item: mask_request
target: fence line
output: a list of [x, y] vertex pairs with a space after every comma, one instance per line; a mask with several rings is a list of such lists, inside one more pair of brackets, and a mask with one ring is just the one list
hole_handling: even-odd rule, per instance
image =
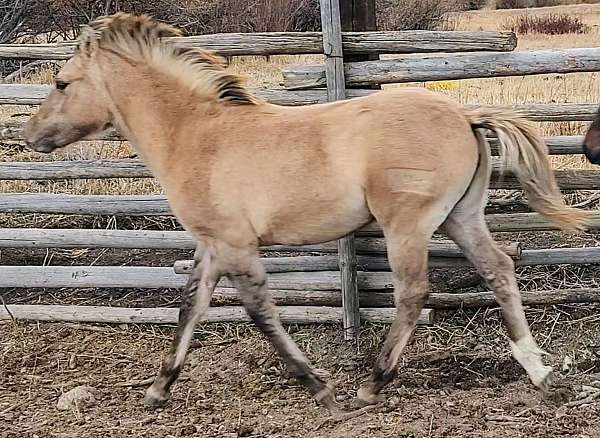
[[[0, 162], [0, 180], [59, 180], [82, 179], [129, 178], [154, 178], [152, 174], [142, 161], [138, 159], [107, 159], [103, 160], [44, 161], [12, 161]], [[583, 136], [565, 136], [563, 137], [550, 137], [545, 139], [551, 155], [574, 154], [582, 154]], [[499, 163], [493, 162], [494, 171], [497, 172], [501, 169]], [[516, 180], [508, 178], [505, 183], [513, 185], [517, 184]], [[490, 139], [493, 146], [496, 144], [495, 139]]]
[[[600, 48], [574, 48], [531, 51], [519, 51], [507, 53], [467, 53], [442, 56], [434, 55], [349, 63], [345, 64], [346, 85], [361, 86], [377, 84], [402, 83], [458, 79], [481, 78], [581, 72], [600, 71]], [[300, 89], [319, 88], [325, 85], [325, 71], [323, 65], [302, 65], [283, 69], [284, 84], [287, 89]]]
[[[188, 277], [176, 273], [172, 267], [122, 266], [0, 266], [0, 288], [124, 288], [147, 289], [178, 288], [183, 287]], [[279, 261], [279, 272], [271, 272], [269, 276], [269, 284], [273, 289], [286, 290], [340, 290], [341, 286], [339, 272], [335, 270], [327, 271], [306, 271], [298, 270], [281, 272], [282, 269], [298, 269], [293, 265], [283, 267], [288, 260]], [[531, 250], [523, 250], [520, 259], [514, 261], [517, 266], [576, 264], [582, 265], [600, 263], [600, 246], [590, 248], [562, 248]], [[391, 272], [384, 270], [387, 262], [383, 256], [376, 266], [379, 271], [359, 271], [356, 279], [360, 290], [392, 290], [393, 282]], [[443, 267], [471, 266], [465, 259], [449, 257], [432, 258]], [[226, 278], [220, 283], [221, 287], [232, 287]], [[265, 262], [272, 266], [270, 261]]]
[[[196, 241], [185, 231], [123, 230], [71, 229], [0, 228], [0, 248], [113, 248], [146, 249], [196, 249]], [[274, 245], [260, 247], [264, 251], [332, 254], [337, 252], [336, 242], [328, 242], [323, 244], [305, 245]], [[456, 244], [449, 240], [436, 239], [431, 241], [428, 248], [431, 255], [437, 257], [463, 257], [462, 253]], [[356, 251], [360, 254], [386, 254], [386, 243], [383, 238], [375, 237], [359, 237], [356, 242]], [[518, 242], [504, 242], [499, 244], [504, 251], [512, 257], [519, 258], [521, 253], [521, 248]]]
[[[0, 196], [0, 213], [30, 213], [53, 214], [95, 215], [116, 216], [168, 216], [172, 214], [166, 198], [162, 195], [77, 195], [44, 193], [40, 194], [34, 193], [8, 193]], [[600, 179], [597, 175], [597, 171], [562, 171], [558, 174], [559, 183], [569, 179], [569, 175], [585, 174], [583, 179], [575, 178], [574, 183], [567, 186], [591, 190], [600, 188]], [[584, 181], [592, 181], [591, 186], [585, 186]], [[533, 226], [529, 230], [541, 229]], [[506, 231], [510, 231], [511, 227], [507, 227]], [[564, 189], [566, 184], [562, 184]]]
[[[175, 308], [133, 308], [89, 306], [28, 305], [10, 305], [5, 308], [0, 307], [0, 320], [9, 320], [12, 316], [18, 320], [106, 323], [171, 324], [177, 324], [179, 310]], [[342, 308], [306, 306], [277, 307], [281, 321], [285, 324], [340, 323], [342, 319]], [[206, 322], [246, 322], [250, 321], [243, 307], [213, 307], [208, 309], [201, 321]], [[360, 317], [364, 321], [375, 323], [391, 323], [396, 315], [395, 309], [387, 308], [360, 308]], [[421, 312], [417, 324], [422, 325], [428, 325], [432, 323], [432, 309], [425, 309]]]
[[[346, 53], [416, 53], [439, 52], [503, 51], [515, 50], [517, 40], [513, 32], [481, 32], [459, 31], [444, 32], [436, 31], [387, 31], [385, 32], [346, 32], [342, 34], [343, 48]], [[292, 54], [323, 54], [322, 36], [320, 32], [270, 32], [268, 33], [229, 33], [167, 38], [181, 46], [200, 48], [212, 51], [224, 56]], [[0, 44], [0, 58], [11, 59], [65, 60], [73, 55], [76, 42], [66, 42], [53, 44]]]
[[[582, 146], [583, 136], [556, 136], [552, 137], [546, 137], [545, 140], [551, 155], [579, 154], [583, 153]], [[83, 166], [82, 170], [72, 169], [61, 169], [65, 178], [69, 178], [69, 175], [75, 175], [79, 172], [84, 175], [88, 175], [92, 173], [95, 166], [112, 166], [113, 163], [119, 166], [125, 166], [129, 163], [136, 163], [137, 160], [125, 159], [120, 162], [115, 160], [85, 160], [77, 161], [77, 163], [81, 162]], [[17, 141], [18, 142], [23, 141], [23, 124], [12, 122], [0, 122], [0, 141], [11, 142]], [[113, 130], [91, 135], [85, 141], [124, 141], [126, 140]], [[60, 167], [60, 164], [47, 164], [51, 162], [31, 162], [32, 170], [40, 168], [34, 166], [47, 166], [50, 171], [53, 166]], [[12, 166], [26, 166], [26, 164], [15, 164], [18, 162], [4, 162], [0, 164], [4, 169], [8, 169]], [[131, 169], [132, 172], [139, 172], [141, 176], [134, 177], [150, 177], [150, 173], [143, 173], [142, 167], [135, 169]], [[494, 137], [489, 138], [491, 145], [493, 154], [497, 154], [496, 142]], [[72, 166], [75, 161], [66, 161], [64, 167]], [[100, 174], [109, 172], [107, 170], [97, 170]], [[80, 178], [94, 177], [93, 174], [90, 176], [85, 176]], [[121, 172], [126, 172], [130, 169], [126, 169]]]
[[[578, 288], [576, 289], [521, 291], [520, 294], [525, 305], [550, 305], [572, 303], [600, 303], [600, 288]], [[449, 309], [496, 306], [497, 302], [493, 292], [460, 293], [430, 293], [427, 304], [428, 308], [439, 309]], [[337, 291], [322, 291], [272, 290], [272, 297], [277, 305], [286, 306], [305, 305], [309, 303], [315, 306], [341, 306], [341, 294]], [[394, 297], [392, 293], [386, 292], [369, 291], [359, 293], [359, 299], [362, 306], [372, 308], [389, 307], [394, 306]], [[218, 288], [213, 295], [214, 305], [235, 305], [240, 303], [239, 297], [236, 291], [232, 289]]]
[[[598, 105], [594, 103], [566, 103], [564, 104], [521, 104], [492, 106], [498, 108], [509, 108], [522, 112], [524, 116], [536, 121], [591, 121], [597, 113]], [[271, 103], [290, 106], [299, 106], [327, 102], [327, 90], [323, 89], [295, 90], [275, 89], [255, 89], [251, 91], [258, 97]], [[0, 84], [0, 105], [40, 105], [53, 87], [46, 85]], [[365, 96], [380, 91], [365, 89], [346, 89], [346, 98], [353, 98]], [[474, 105], [466, 104], [466, 108], [481, 107], [492, 107], [489, 105]], [[0, 127], [0, 131], [5, 128], [10, 129], [17, 129], [15, 124]]]
[[[600, 263], [600, 247], [593, 247], [589, 248], [557, 248], [526, 250], [522, 250], [519, 256], [514, 258], [514, 262], [516, 266], [529, 266], [552, 265], [573, 264], [582, 265]], [[380, 257], [368, 256], [370, 257], [359, 256], [358, 261], [359, 268], [364, 270], [377, 272], [382, 271], [386, 272], [390, 270], [386, 257], [380, 253]], [[434, 256], [429, 258], [428, 266], [434, 268], [472, 267], [472, 264], [464, 258], [452, 257], [438, 257]], [[189, 260], [182, 260], [175, 263], [174, 268], [175, 272], [183, 274], [189, 273], [193, 262]], [[285, 268], [286, 260], [279, 262], [276, 268], [277, 272], [282, 272]], [[262, 259], [267, 266], [271, 266], [269, 259]], [[504, 251], [508, 248], [503, 247]]]

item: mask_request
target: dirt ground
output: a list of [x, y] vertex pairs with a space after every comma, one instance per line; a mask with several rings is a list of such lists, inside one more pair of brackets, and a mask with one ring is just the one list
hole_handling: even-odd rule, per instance
[[[537, 341], [549, 354], [545, 360], [555, 368], [558, 390], [554, 396], [544, 397], [531, 385], [523, 370], [511, 357], [498, 308], [438, 312], [433, 326], [419, 327], [401, 362], [398, 378], [385, 391], [385, 400], [373, 411], [345, 422], [328, 422], [328, 416], [286, 372], [278, 357], [259, 333], [249, 324], [212, 324], [199, 327], [182, 377], [174, 387], [172, 400], [163, 410], [149, 411], [142, 404], [145, 387], [135, 384], [154, 375], [173, 335], [173, 327], [126, 325], [81, 325], [65, 323], [0, 323], [0, 438], [33, 437], [347, 437], [600, 437], [600, 305], [562, 305], [530, 308], [526, 311]], [[386, 333], [388, 326], [366, 325], [356, 345], [342, 340], [340, 326], [289, 326], [289, 332], [316, 365], [331, 372], [341, 404], [351, 405], [360, 384], [366, 379]], [[4, 290], [2, 294], [8, 304], [62, 304], [128, 306], [178, 306], [179, 292], [175, 290]], [[170, 265], [174, 260], [190, 257], [189, 251], [23, 250], [3, 250], [0, 255], [1, 264], [53, 264]], [[598, 287], [599, 266], [519, 267], [519, 283], [522, 290], [580, 287]], [[596, 233], [567, 239], [559, 233], [496, 235], [498, 241], [509, 238], [523, 242], [524, 248], [598, 245]], [[470, 292], [486, 289], [473, 278], [471, 268], [431, 271], [432, 290]], [[95, 388], [96, 403], [88, 408], [63, 411], [57, 409], [57, 400], [64, 393], [82, 384]]]
[[[547, 361], [555, 367], [560, 397], [544, 397], [533, 388], [523, 371], [510, 356], [498, 309], [471, 311], [439, 312], [434, 326], [418, 328], [401, 364], [399, 376], [385, 391], [386, 400], [374, 411], [341, 423], [327, 421], [328, 416], [285, 371], [279, 359], [264, 339], [248, 324], [209, 325], [199, 328], [181, 379], [174, 387], [172, 399], [163, 410], [151, 411], [142, 406], [144, 388], [126, 385], [153, 376], [173, 334], [171, 327], [124, 325], [79, 325], [64, 323], [0, 323], [0, 437], [231, 437], [242, 436], [265, 437], [522, 437], [600, 437], [600, 398], [572, 407], [587, 389], [584, 385], [600, 389], [600, 314], [598, 306], [565, 305], [527, 310], [537, 340], [548, 353]], [[357, 345], [343, 341], [338, 327], [324, 326], [288, 327], [291, 334], [316, 365], [331, 371], [340, 402], [350, 404], [360, 383], [366, 378], [388, 327], [372, 325], [366, 326]], [[96, 389], [97, 404], [81, 410], [59, 411], [56, 406], [60, 394], [80, 385], [88, 385]]]

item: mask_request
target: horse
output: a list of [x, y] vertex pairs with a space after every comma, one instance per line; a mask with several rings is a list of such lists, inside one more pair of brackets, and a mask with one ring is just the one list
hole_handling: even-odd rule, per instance
[[147, 406], [160, 407], [168, 400], [171, 387], [181, 371], [195, 326], [210, 305], [212, 291], [224, 275], [236, 289], [248, 315], [282, 358], [289, 372], [310, 391], [315, 400], [334, 414], [342, 412], [325, 371], [315, 368], [282, 326], [267, 287], [267, 277], [259, 256], [259, 245], [319, 243], [339, 239], [376, 220], [383, 229], [394, 282], [395, 318], [371, 374], [357, 392], [357, 403], [366, 407], [379, 402], [382, 389], [394, 378], [401, 353], [409, 341], [420, 313], [428, 298], [427, 244], [438, 227], [457, 243], [495, 293], [503, 313], [514, 358], [523, 366], [534, 385], [544, 391], [551, 390], [552, 367], [545, 365], [525, 317], [512, 262], [494, 242], [483, 218], [491, 172], [491, 149], [484, 135], [486, 129], [496, 133], [503, 167], [517, 176], [533, 208], [562, 229], [576, 231], [585, 227], [585, 212], [565, 205], [549, 165], [547, 149], [533, 123], [508, 110], [467, 109], [443, 95], [416, 87], [382, 91], [366, 97], [300, 107], [277, 106], [260, 100], [249, 91], [242, 78], [227, 71], [220, 58], [204, 50], [183, 47], [165, 37], [181, 35], [177, 29], [148, 17], [121, 13], [96, 19], [82, 28], [74, 55], [56, 76], [55, 87], [23, 129], [27, 144], [34, 150], [45, 154], [113, 126], [128, 139], [163, 187], [175, 217], [197, 241], [193, 270], [182, 293], [178, 325], [171, 347], [144, 399]]
[[591, 125], [586, 134], [584, 138], [583, 145], [583, 151], [588, 160], [593, 164], [600, 164], [600, 109], [599, 109], [593, 120]]

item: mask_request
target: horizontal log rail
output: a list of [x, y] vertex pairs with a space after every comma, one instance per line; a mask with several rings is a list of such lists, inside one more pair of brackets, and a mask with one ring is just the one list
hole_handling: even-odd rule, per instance
[[[167, 216], [172, 214], [166, 198], [162, 195], [86, 195], [52, 194], [6, 193], [0, 196], [0, 213], [30, 213], [53, 214], [97, 215], [114, 216]], [[520, 222], [514, 226], [508, 224], [500, 225], [493, 231], [532, 230], [557, 229], [540, 218], [535, 220], [537, 224], [524, 224]], [[591, 228], [598, 228], [598, 218], [593, 213]], [[594, 185], [586, 189], [596, 190], [600, 179], [596, 176]], [[599, 171], [588, 171], [588, 179], [594, 179], [593, 175]], [[364, 234], [372, 234], [375, 230], [367, 226]], [[526, 222], [530, 220], [526, 218], [522, 220]], [[560, 178], [559, 182], [565, 179]]]
[[[196, 248], [196, 242], [188, 233], [181, 231], [123, 230], [73, 229], [6, 228], [0, 228], [0, 248], [105, 248], [152, 249], [192, 249]], [[292, 252], [308, 253], [312, 252], [325, 253], [337, 253], [337, 246], [335, 241], [321, 244], [294, 246], [278, 245], [261, 247], [265, 251]], [[356, 241], [356, 250], [358, 254], [370, 255], [375, 254], [386, 254], [386, 244], [383, 238], [359, 237]], [[462, 253], [453, 242], [446, 240], [432, 240], [429, 246], [430, 255], [434, 257], [462, 257]], [[519, 258], [521, 254], [521, 248], [519, 242], [499, 242], [501, 248], [509, 255], [514, 258]], [[312, 257], [301, 257], [298, 262], [307, 261]]]
[[[555, 248], [532, 250], [522, 250], [520, 255], [515, 261], [515, 266], [528, 266], [574, 264], [593, 264], [600, 263], [600, 248], [595, 246], [590, 248]], [[332, 256], [294, 257], [262, 258], [267, 272], [316, 271], [328, 269], [336, 270]], [[358, 269], [364, 271], [390, 271], [389, 263], [384, 255], [378, 256], [358, 256], [357, 261]], [[454, 257], [430, 256], [428, 264], [430, 268], [443, 268], [473, 266], [466, 259]], [[190, 274], [193, 264], [193, 260], [181, 260], [174, 263], [174, 271], [179, 274]], [[501, 246], [506, 253], [507, 246]], [[314, 259], [306, 261], [301, 259]]]
[[[482, 32], [460, 31], [445, 32], [435, 31], [381, 31], [379, 32], [345, 32], [341, 35], [344, 53], [413, 53], [446, 52], [499, 51], [511, 51], [516, 47], [517, 39], [513, 32]], [[320, 32], [265, 32], [263, 33], [227, 33], [170, 38], [167, 39], [181, 46], [200, 48], [212, 51], [224, 56], [295, 54], [323, 54], [322, 36]], [[59, 60], [69, 59], [73, 55], [75, 47], [74, 41], [51, 44], [0, 44], [0, 59], [26, 59]]]
[[[185, 284], [187, 276], [176, 273], [173, 268], [163, 267], [68, 266], [0, 266], [0, 288], [127, 288], [150, 289], [179, 288]], [[290, 271], [282, 271], [284, 263], [289, 263], [293, 257], [280, 262], [279, 272], [270, 272], [269, 277], [270, 288], [285, 290], [340, 290], [340, 274], [334, 270], [322, 271], [313, 271], [309, 274], [290, 265], [286, 268]], [[590, 248], [558, 248], [523, 251], [521, 258], [514, 263], [518, 266], [552, 265], [567, 264], [579, 264], [583, 265], [600, 263], [600, 246]], [[393, 290], [392, 274], [388, 271], [358, 271], [358, 285], [361, 290]], [[453, 258], [445, 258], [445, 267], [458, 266], [470, 266], [465, 259]], [[220, 282], [220, 287], [232, 287], [226, 278]], [[382, 256], [377, 269], [384, 269], [385, 258]], [[265, 263], [272, 269], [272, 259]]]
[[[0, 266], [0, 288], [127, 288], [150, 289], [179, 288], [183, 287], [186, 281], [186, 276], [176, 274], [172, 267], [126, 267], [104, 266]], [[273, 273], [269, 275], [269, 286], [275, 289], [290, 290], [300, 289], [317, 290], [340, 290], [340, 279], [339, 272], [333, 271], [316, 271], [307, 276], [305, 272], [289, 272]], [[387, 272], [360, 272], [358, 278], [359, 288], [367, 290], [374, 289], [378, 290], [393, 289], [391, 273]], [[230, 281], [224, 277], [219, 284], [222, 287], [231, 287]]]
[[[521, 291], [520, 294], [525, 305], [551, 305], [571, 303], [600, 303], [600, 288], [578, 288], [574, 289], [528, 291]], [[431, 293], [426, 307], [447, 310], [461, 308], [471, 308], [497, 306], [494, 292], [478, 292], [474, 293]], [[309, 303], [314, 306], [331, 306], [335, 307], [341, 305], [341, 295], [339, 291], [272, 290], [271, 294], [276, 304], [280, 306], [301, 306]], [[386, 292], [376, 292], [371, 291], [359, 293], [359, 299], [362, 306], [371, 308], [388, 307], [394, 306], [394, 297], [392, 293]], [[219, 288], [214, 292], [212, 305], [236, 305], [240, 303], [237, 291], [233, 289]]]
[[[433, 55], [408, 56], [396, 59], [345, 63], [346, 84], [355, 87], [383, 84], [499, 77], [600, 71], [600, 48], [573, 48], [530, 51], [518, 51], [507, 53], [477, 53], [455, 54], [443, 56]], [[284, 86], [288, 89], [300, 89], [321, 88], [325, 86], [325, 70], [323, 65], [288, 66], [283, 70]]]
[[[139, 308], [84, 306], [37, 305], [9, 305], [5, 307], [0, 307], [0, 320], [15, 319], [25, 321], [106, 323], [161, 324], [177, 324], [179, 310], [175, 308]], [[278, 307], [278, 313], [283, 324], [339, 324], [342, 320], [342, 308], [306, 306]], [[206, 322], [246, 322], [250, 321], [243, 307], [239, 306], [209, 308], [201, 321]], [[364, 308], [360, 310], [360, 319], [367, 322], [391, 324], [397, 312], [393, 309], [375, 308]], [[433, 323], [433, 311], [425, 308], [418, 317], [417, 325], [429, 325]]]
[[[51, 161], [8, 161], [0, 162], [0, 180], [59, 180], [82, 179], [131, 178], [153, 178], [152, 174], [142, 161], [137, 159], [107, 159], [101, 160]], [[576, 153], [582, 153], [582, 137], [577, 135], [572, 137], [549, 137], [546, 142], [551, 152], [562, 152], [566, 150]], [[513, 177], [505, 175], [502, 182], [492, 180], [493, 185], [503, 185], [518, 186], [518, 182]], [[495, 170], [499, 171], [499, 165], [494, 162]], [[493, 175], [493, 179], [498, 179], [497, 175]], [[505, 187], [492, 187], [496, 189]]]
[[[127, 230], [75, 229], [4, 228], [0, 228], [0, 248], [115, 248], [138, 249], [193, 249], [194, 245], [192, 238], [184, 231]], [[556, 226], [545, 219], [537, 213], [510, 213], [508, 214], [491, 214], [486, 216], [486, 222], [491, 232], [543, 231], [556, 230]], [[382, 231], [378, 224], [374, 222], [362, 228], [355, 233], [357, 237], [382, 237]], [[591, 229], [600, 229], [600, 212], [590, 212], [589, 224]]]
[[[39, 193], [4, 193], [0, 198], [0, 213], [33, 213], [56, 214], [102, 215], [115, 216], [157, 216], [172, 215], [166, 198], [162, 195], [80, 195]], [[592, 170], [565, 170], [555, 172], [556, 179], [561, 189], [566, 190], [600, 190], [600, 171]], [[513, 176], [506, 176], [501, 179], [492, 179], [490, 187], [494, 189], [521, 189], [518, 181]]]
[[[96, 178], [125, 177], [151, 177], [151, 175], [138, 160], [125, 159], [120, 161], [110, 160], [85, 160], [77, 161], [78, 165], [81, 164], [81, 168], [74, 168], [73, 161], [67, 161], [62, 164], [47, 164], [51, 162], [0, 162], [0, 179], [54, 179], [53, 170], [60, 171], [59, 179]], [[582, 154], [582, 136], [557, 136], [544, 138], [551, 155]], [[10, 123], [0, 123], [0, 141], [9, 142], [23, 142], [22, 124]], [[89, 136], [88, 141], [125, 141], [115, 130]], [[493, 154], [497, 154], [497, 144], [494, 138], [489, 138]], [[109, 167], [116, 165], [112, 175], [108, 169], [100, 169], [100, 167]], [[20, 173], [19, 168], [31, 173], [31, 178], [26, 178], [27, 174]]]
[[[598, 111], [598, 103], [565, 103], [563, 104], [523, 104], [505, 105], [500, 107], [513, 109], [522, 112], [524, 116], [536, 121], [591, 121]], [[297, 90], [273, 89], [254, 89], [253, 93], [260, 98], [272, 103], [289, 106], [297, 106], [327, 102], [327, 90], [323, 89]], [[39, 105], [47, 96], [52, 87], [47, 85], [0, 84], [0, 104], [13, 105]], [[348, 98], [362, 97], [380, 91], [364, 89], [350, 89], [345, 91]], [[465, 105], [470, 108], [480, 105]], [[2, 128], [10, 128], [10, 126], [3, 126]]]
[[[549, 222], [538, 213], [506, 213], [504, 214], [489, 214], [485, 216], [487, 225], [490, 231], [495, 232], [550, 231], [559, 229], [554, 224]], [[380, 227], [375, 221], [357, 231], [356, 235], [361, 236], [383, 237], [382, 231]], [[589, 229], [600, 229], [600, 212], [593, 211], [589, 211], [588, 224]]]

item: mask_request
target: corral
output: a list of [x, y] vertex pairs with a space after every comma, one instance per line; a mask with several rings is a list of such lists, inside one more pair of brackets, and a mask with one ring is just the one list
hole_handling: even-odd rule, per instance
[[[397, 33], [370, 37], [361, 34], [359, 41], [368, 44], [360, 50], [385, 53], [469, 51], [492, 51], [487, 53], [409, 57], [407, 62], [395, 59], [350, 65], [345, 71], [348, 84], [366, 85], [374, 75], [376, 83], [425, 81], [465, 78], [598, 70], [600, 66], [600, 52], [596, 49], [569, 49], [531, 54], [511, 53], [515, 43], [513, 34], [507, 33], [484, 34], [480, 41], [477, 34], [423, 33], [415, 40], [416, 33]], [[3, 266], [0, 286], [7, 288], [70, 288], [117, 289], [112, 292], [99, 294], [112, 299], [124, 296], [122, 303], [126, 303], [128, 293], [121, 289], [160, 289], [181, 287], [187, 264], [180, 261], [173, 270], [171, 266], [94, 266], [94, 259], [102, 256], [96, 248], [137, 249], [153, 249], [164, 254], [166, 250], [188, 250], [194, 246], [185, 233], [179, 231], [44, 229], [3, 229], [0, 238], [3, 248], [92, 248], [82, 259], [90, 260], [89, 266], [59, 266], [56, 260], [49, 266]], [[271, 286], [278, 302], [283, 305], [282, 316], [289, 323], [340, 322], [342, 318], [340, 287], [337, 258], [330, 254], [336, 251], [336, 245], [325, 244], [306, 248], [266, 247]], [[440, 373], [459, 388], [465, 388], [465, 373], [470, 373], [486, 385], [517, 380], [516, 385], [526, 385], [516, 365], [501, 350], [473, 356], [471, 363], [464, 351], [458, 355], [450, 349], [438, 349], [439, 357], [431, 354], [432, 346], [439, 342], [435, 330], [417, 333], [417, 351], [407, 357], [408, 365], [398, 378], [398, 402], [390, 403], [385, 412], [372, 417], [374, 424], [386, 417], [391, 423], [395, 412], [401, 418], [406, 404], [410, 404], [416, 417], [419, 404], [433, 393], [426, 388], [423, 393], [411, 383], [406, 391], [406, 381], [428, 362], [447, 361], [461, 364]], [[562, 264], [577, 265], [598, 262], [600, 255], [592, 235], [572, 239], [566, 247], [557, 234], [548, 234], [550, 227], [535, 214], [518, 211], [510, 213], [490, 214], [489, 223], [492, 230], [502, 234], [498, 237], [507, 241], [506, 250], [523, 266]], [[77, 292], [64, 302], [64, 291], [56, 301], [64, 305], [80, 300], [97, 306], [49, 306], [50, 299], [35, 292], [14, 291], [5, 295], [13, 316], [23, 319], [128, 323], [145, 322], [164, 323], [175, 322], [176, 309], [153, 309], [158, 299], [144, 292], [143, 309], [127, 309], [119, 305], [108, 307], [101, 299], [85, 298], [84, 292]], [[161, 217], [169, 214], [165, 199], [159, 195], [115, 195], [21, 194], [3, 194], [0, 203], [3, 213]], [[358, 279], [362, 318], [374, 322], [387, 322], [392, 312], [390, 295], [384, 291], [391, 287], [378, 227], [370, 226], [358, 233], [355, 241], [359, 270]], [[27, 163], [5, 162], [0, 167], [0, 177], [7, 180], [39, 180], [43, 181], [102, 178], [149, 178], [149, 174], [139, 162], [133, 159], [104, 161], [70, 161]], [[158, 422], [162, 435], [183, 435], [192, 433], [191, 426], [205, 424], [207, 436], [231, 433], [274, 436], [291, 436], [302, 433], [301, 428], [285, 431], [284, 418], [276, 415], [265, 423], [258, 418], [242, 422], [241, 417], [267, 415], [243, 406], [239, 397], [239, 421], [219, 413], [220, 407], [211, 406], [202, 413], [203, 401], [211, 397], [208, 383], [204, 395], [196, 399], [197, 413], [186, 422], [174, 423], [172, 431], [164, 414], [149, 417], [149, 423]], [[243, 351], [258, 341], [242, 327], [239, 344], [227, 347], [229, 353], [245, 364], [235, 371], [227, 364], [225, 373], [217, 363], [204, 363], [205, 356], [220, 355], [227, 340], [212, 340], [197, 352], [190, 379], [198, 379], [199, 386], [211, 380], [220, 380], [224, 398], [230, 386], [239, 383], [242, 394], [248, 379], [240, 375], [243, 368], [253, 380], [260, 379], [262, 367], [280, 377], [281, 369], [275, 357], [264, 363], [260, 353]], [[242, 49], [227, 52], [224, 48], [234, 47], [221, 36], [212, 39], [222, 46], [211, 47], [227, 56], [243, 54], [243, 41], [253, 49], [245, 54], [259, 55], [315, 53], [320, 51], [319, 35], [234, 35]], [[324, 85], [322, 69], [303, 67], [284, 71], [284, 83], [295, 90], [262, 91], [262, 96], [274, 102], [289, 104], [300, 104], [327, 100], [327, 90], [303, 90]], [[589, 120], [596, 110], [596, 104], [557, 104], [542, 103], [521, 105], [537, 121], [567, 122]], [[547, 305], [599, 301], [596, 287], [560, 288], [555, 286], [544, 292], [537, 290], [523, 292], [526, 304]], [[523, 388], [523, 399], [504, 401], [511, 406], [524, 406], [517, 412], [494, 412], [494, 406], [484, 416], [487, 426], [500, 422], [527, 426], [530, 412], [551, 415], [554, 411], [526, 404], [538, 397], [530, 388]], [[441, 309], [489, 306], [492, 300], [488, 293], [446, 293], [437, 288], [431, 297], [430, 306]], [[338, 353], [328, 356], [322, 366], [338, 370], [339, 377], [350, 381], [350, 370], [368, 368], [369, 361], [352, 353], [353, 346], [331, 341]], [[36, 105], [43, 97], [48, 88], [32, 85], [2, 85], [0, 89], [1, 103]], [[559, 184], [567, 191], [600, 189], [597, 170], [558, 170]], [[463, 273], [467, 264], [455, 247], [442, 240], [435, 240], [431, 246], [431, 266], [437, 268], [460, 268]], [[220, 306], [213, 308], [208, 320], [224, 322], [244, 319], [243, 311], [236, 304], [235, 297], [225, 283], [215, 297]], [[25, 55], [19, 55], [18, 47], [0, 48], [0, 55], [42, 59], [65, 58], [71, 49], [67, 45], [23, 48]], [[34, 339], [43, 339], [48, 333], [43, 326], [36, 334], [19, 337], [18, 333], [30, 331], [32, 327], [7, 324], [6, 334], [17, 337], [31, 352], [22, 356], [31, 361], [35, 355]], [[580, 152], [580, 137], [570, 135], [547, 138], [552, 154], [569, 155]], [[427, 409], [432, 416], [414, 422], [415, 432], [404, 431], [406, 435], [426, 436], [428, 429], [431, 436], [436, 421], [436, 435], [442, 435], [445, 426], [431, 405]], [[558, 307], [555, 319], [547, 320], [548, 316], [540, 315], [539, 325], [554, 321], [546, 338], [548, 343], [563, 311], [570, 309], [594, 327], [593, 307], [567, 307]], [[92, 334], [84, 342], [102, 334], [110, 338], [113, 331], [124, 337], [139, 335], [142, 339], [149, 334], [136, 326], [118, 329], [82, 326]], [[73, 352], [62, 366], [59, 358], [56, 367], [64, 366], [76, 373], [85, 368], [91, 371], [94, 359], [78, 367], [77, 362], [86, 358], [84, 351]], [[18, 419], [13, 412], [27, 412], [17, 399], [0, 408], [4, 418]], [[3, 140], [20, 140], [20, 124], [5, 124], [2, 130]], [[254, 392], [270, 394], [266, 398], [298, 398], [297, 392], [284, 390], [275, 397], [267, 382]], [[496, 176], [493, 181], [493, 189], [510, 190], [518, 187], [510, 176], [501, 179]], [[129, 428], [141, 434], [144, 428], [133, 419], [114, 428], [113, 435]], [[148, 372], [137, 369], [119, 376], [116, 372], [110, 375], [113, 384]], [[77, 343], [81, 333], [66, 324], [57, 331]], [[30, 371], [25, 373], [33, 386], [50, 376], [40, 377], [36, 372], [38, 365], [36, 358]], [[324, 328], [301, 331], [306, 348], [319, 332], [331, 332]], [[448, 380], [440, 379], [438, 390], [449, 412], [458, 404], [446, 398], [444, 385]], [[136, 354], [115, 362], [131, 369], [142, 359]], [[368, 329], [361, 342], [361, 349], [371, 355], [376, 349], [364, 343], [373, 341]], [[188, 408], [189, 394], [174, 404], [173, 410]], [[487, 66], [487, 70], [465, 71], [474, 60]], [[207, 48], [210, 35], [187, 41]], [[457, 63], [449, 74], [443, 67], [435, 74], [435, 65], [447, 65], [451, 61]], [[6, 372], [17, 369], [20, 358], [13, 358], [16, 362], [5, 361]], [[593, 267], [581, 273], [579, 286], [593, 275]], [[594, 436], [593, 429], [587, 428], [582, 414], [581, 433]], [[115, 345], [108, 350], [125, 354], [118, 345], [120, 337], [114, 336]], [[441, 320], [453, 324], [456, 314], [440, 315]], [[527, 67], [527, 61], [541, 55], [543, 62]], [[474, 341], [479, 350], [487, 348], [487, 339]], [[218, 327], [213, 335], [203, 330], [201, 337], [223, 336]], [[117, 410], [119, 406], [108, 391], [104, 396]], [[586, 347], [594, 354], [598, 344], [586, 340]], [[497, 315], [491, 315], [492, 336], [497, 328]], [[579, 371], [597, 371], [592, 355], [587, 369]], [[349, 90], [349, 96], [364, 94], [371, 90]], [[124, 396], [138, 402], [137, 392], [133, 390]], [[98, 419], [88, 418], [83, 414], [77, 421], [94, 423]], [[346, 37], [347, 53], [353, 53], [352, 40]], [[507, 67], [509, 73], [494, 68], [494, 61]], [[272, 39], [266, 48], [261, 49], [260, 38]], [[422, 379], [418, 385], [431, 386], [430, 376]], [[491, 207], [498, 210], [504, 201], [513, 199], [505, 197]], [[162, 332], [154, 332], [148, 339], [163, 339]], [[325, 351], [330, 347], [322, 338], [318, 344]], [[423, 316], [423, 323], [432, 323], [431, 313]], [[230, 336], [235, 328], [224, 326], [225, 335]], [[546, 243], [553, 238], [559, 248], [551, 248]], [[101, 140], [120, 140], [113, 133]], [[354, 434], [342, 425], [338, 433]], [[390, 424], [391, 430], [403, 430], [401, 425]], [[470, 45], [460, 47], [461, 35]], [[461, 431], [470, 425], [466, 422], [455, 429]], [[152, 360], [144, 359], [146, 366], [154, 367]], [[466, 320], [473, 320], [481, 313], [477, 311]], [[23, 264], [27, 264], [27, 252], [12, 252], [25, 255]], [[307, 400], [303, 397], [300, 404], [307, 409]], [[448, 428], [450, 437], [460, 433]], [[72, 354], [76, 358], [74, 367], [70, 367]], [[346, 316], [357, 310], [347, 307]], [[479, 385], [467, 380], [466, 387]], [[556, 343], [549, 343], [549, 350], [557, 347]], [[514, 233], [527, 233], [515, 239]], [[149, 425], [147, 436], [154, 436]], [[569, 339], [567, 333], [557, 339]], [[471, 366], [482, 360], [483, 366]], [[142, 257], [137, 264], [143, 265], [145, 261]], [[522, 246], [516, 243], [524, 236]], [[360, 69], [363, 64], [367, 69], [365, 73]], [[516, 209], [523, 208], [516, 200]], [[10, 349], [4, 351], [7, 358], [10, 354]], [[587, 374], [587, 383], [594, 382]], [[466, 337], [466, 327], [460, 335]], [[221, 423], [220, 417], [230, 419]], [[28, 304], [12, 305], [20, 301]], [[20, 397], [28, 397], [25, 390]], [[344, 354], [351, 358], [347, 363]], [[572, 357], [565, 353], [562, 358]], [[366, 428], [360, 435], [368, 433]]]

